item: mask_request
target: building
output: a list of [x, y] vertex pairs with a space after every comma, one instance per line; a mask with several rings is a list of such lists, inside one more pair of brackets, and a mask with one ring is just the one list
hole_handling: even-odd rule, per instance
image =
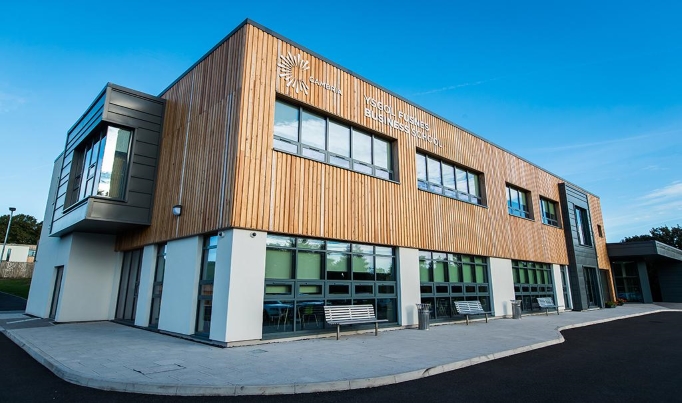
[[655, 302], [682, 302], [682, 250], [654, 240], [643, 241], [620, 243], [608, 243], [607, 248], [613, 272], [617, 297], [632, 302], [650, 303]]
[[478, 300], [497, 317], [511, 316], [510, 300], [521, 300], [524, 311], [537, 310], [535, 297], [552, 296], [562, 309], [582, 310], [599, 307], [614, 295], [598, 197], [288, 40], [247, 19], [157, 97], [109, 83], [67, 134], [66, 148], [56, 160], [42, 234], [40, 256], [31, 288], [26, 312], [58, 321], [113, 320], [223, 344], [326, 332], [321, 305], [373, 303], [379, 317], [389, 319], [389, 326], [410, 326], [417, 323], [416, 303], [431, 302], [433, 321], [458, 319], [452, 301]]
[[13, 244], [7, 244], [5, 248], [4, 253], [0, 258], [0, 261], [5, 262], [34, 262], [36, 254], [37, 245]]

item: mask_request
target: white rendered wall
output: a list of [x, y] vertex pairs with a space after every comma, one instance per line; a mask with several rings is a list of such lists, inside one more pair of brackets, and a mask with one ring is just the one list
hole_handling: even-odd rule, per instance
[[[554, 281], [555, 304], [559, 309], [560, 311], [565, 310], [567, 305], [564, 297], [563, 288], [563, 280], [561, 274], [561, 266], [553, 263], [552, 268], [552, 273]], [[569, 294], [570, 296], [570, 289]]]
[[167, 248], [163, 295], [160, 310], [159, 324], [158, 329], [183, 334], [190, 335], [195, 333], [195, 326], [197, 307], [198, 284], [201, 264], [203, 240], [203, 236], [196, 236], [167, 242]]
[[112, 298], [112, 286], [115, 280], [116, 268], [121, 265], [120, 253], [114, 251], [115, 239], [114, 235], [82, 233], [73, 233], [68, 262], [64, 267], [62, 282], [62, 291], [60, 295], [59, 308], [55, 317], [55, 321], [60, 322], [105, 320], [113, 319], [110, 315], [110, 309]]
[[515, 296], [513, 279], [512, 266], [511, 260], [490, 257], [490, 275], [491, 293], [493, 301], [493, 307], [495, 316], [511, 317], [512, 313], [511, 304], [510, 300], [515, 300]]
[[145, 327], [149, 325], [149, 321], [151, 308], [151, 298], [153, 290], [153, 286], [157, 253], [157, 245], [148, 245], [144, 247], [141, 265], [137, 303], [135, 317], [135, 325]]
[[262, 330], [266, 245], [266, 233], [252, 230], [233, 229], [223, 231], [223, 236], [218, 238], [214, 284], [213, 305], [211, 322], [210, 339], [227, 342], [262, 339]]
[[397, 248], [398, 270], [398, 302], [400, 306], [398, 310], [399, 315], [398, 319], [398, 323], [403, 326], [416, 325], [418, 322], [418, 316], [416, 304], [421, 303], [420, 276], [419, 275], [419, 252], [417, 249], [405, 248]]
[[[29, 245], [7, 244], [3, 255], [1, 261], [7, 261], [6, 257], [9, 253], [9, 262], [27, 262], [28, 258], [29, 249]], [[0, 247], [0, 251], [2, 250]]]
[[40, 317], [48, 318], [56, 275], [56, 266], [62, 266], [66, 265], [72, 237], [56, 238], [49, 237], [50, 230], [58, 181], [58, 175], [61, 171], [62, 157], [60, 156], [54, 164], [51, 182], [42, 227], [38, 253], [31, 282], [27, 304], [26, 313]]

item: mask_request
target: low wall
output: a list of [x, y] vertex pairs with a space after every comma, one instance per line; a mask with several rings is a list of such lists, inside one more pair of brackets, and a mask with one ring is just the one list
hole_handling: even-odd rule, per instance
[[33, 274], [35, 263], [33, 262], [10, 262], [5, 261], [0, 263], [0, 278], [31, 278]]

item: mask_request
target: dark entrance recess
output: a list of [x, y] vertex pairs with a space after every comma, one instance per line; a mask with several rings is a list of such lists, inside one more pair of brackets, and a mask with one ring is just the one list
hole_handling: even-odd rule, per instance
[[135, 310], [139, 287], [142, 252], [142, 248], [137, 250], [129, 251], [124, 253], [118, 297], [115, 319], [127, 322], [134, 322], [135, 318]]

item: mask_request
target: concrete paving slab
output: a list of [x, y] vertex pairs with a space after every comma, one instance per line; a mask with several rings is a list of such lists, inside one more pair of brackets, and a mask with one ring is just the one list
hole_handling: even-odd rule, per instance
[[[627, 304], [622, 307], [581, 312], [566, 312], [559, 315], [539, 315], [525, 316], [521, 319], [498, 319], [472, 322], [468, 327], [462, 323], [433, 326], [427, 331], [412, 329], [381, 331], [377, 338], [372, 334], [344, 334], [338, 342], [334, 337], [224, 348], [215, 347], [109, 322], [72, 323], [46, 327], [2, 329], [6, 335], [54, 373], [72, 383], [101, 389], [156, 394], [211, 396], [218, 395], [247, 395], [304, 393], [374, 387], [417, 379], [563, 342], [558, 330], [681, 308], [682, 304], [670, 307], [647, 304]], [[21, 319], [0, 314], [0, 320]]]

